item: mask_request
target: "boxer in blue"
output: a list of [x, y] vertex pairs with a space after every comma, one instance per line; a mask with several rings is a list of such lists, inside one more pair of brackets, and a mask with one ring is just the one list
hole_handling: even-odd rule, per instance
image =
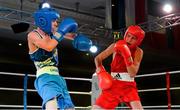
[[58, 24], [58, 19], [60, 18], [60, 14], [54, 9], [50, 8], [44, 8], [36, 11], [33, 16], [34, 16], [35, 25], [38, 27], [29, 33], [27, 38], [28, 42], [29, 52], [30, 57], [34, 64], [37, 70], [36, 73], [36, 79], [34, 83], [34, 85], [38, 93], [41, 97], [43, 101], [42, 105], [43, 109], [48, 109], [52, 110], [61, 109], [74, 109], [74, 105], [69, 94], [64, 78], [59, 74], [58, 65], [58, 52], [57, 47], [58, 43], [65, 38], [73, 40], [72, 42], [74, 47], [75, 48], [81, 51], [87, 51], [93, 42], [84, 35], [74, 34], [77, 31], [78, 25], [75, 20], [71, 18], [67, 18], [63, 20], [62, 20], [60, 24]]

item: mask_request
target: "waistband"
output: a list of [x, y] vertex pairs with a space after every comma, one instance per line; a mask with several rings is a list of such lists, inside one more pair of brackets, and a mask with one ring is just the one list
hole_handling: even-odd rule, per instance
[[129, 74], [130, 73], [124, 72], [111, 72], [111, 76], [115, 79], [122, 81], [133, 82], [134, 82], [134, 78], [131, 78]]
[[45, 67], [44, 67], [36, 71], [36, 77], [38, 77], [43, 74], [47, 73], [48, 74], [55, 75], [59, 75], [59, 71], [57, 67], [53, 66], [47, 66]]

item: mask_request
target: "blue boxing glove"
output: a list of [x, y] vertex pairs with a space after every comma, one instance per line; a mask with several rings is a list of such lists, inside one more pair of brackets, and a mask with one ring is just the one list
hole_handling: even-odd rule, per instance
[[89, 51], [90, 47], [92, 46], [92, 42], [87, 36], [82, 34], [78, 34], [74, 39], [72, 43], [74, 48], [75, 48], [80, 51]]
[[59, 42], [63, 39], [65, 34], [71, 32], [76, 32], [78, 27], [78, 25], [74, 19], [70, 18], [67, 18], [63, 20], [60, 24], [57, 30], [57, 32], [51, 37], [53, 38]]

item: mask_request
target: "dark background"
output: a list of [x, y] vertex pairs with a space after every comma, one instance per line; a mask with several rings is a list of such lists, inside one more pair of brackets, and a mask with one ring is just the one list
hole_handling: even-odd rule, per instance
[[[138, 74], [138, 75], [155, 73], [162, 72], [172, 71], [176, 71], [180, 69], [180, 37], [179, 39], [180, 31], [180, 25], [170, 28], [169, 29], [146, 33], [146, 36], [141, 47], [144, 51], [144, 54]], [[8, 28], [0, 28], [0, 72], [16, 73], [25, 74], [31, 74], [35, 75], [35, 68], [33, 64], [30, 60], [28, 53], [27, 40], [27, 32], [15, 34], [10, 27]], [[113, 42], [112, 35], [107, 38], [98, 36], [91, 36], [92, 40], [96, 39], [99, 47], [98, 53], [94, 54], [87, 52], [81, 52], [73, 48], [70, 41], [64, 40], [58, 45], [59, 51], [59, 59], [60, 63], [59, 67], [62, 76], [66, 77], [70, 77], [91, 78], [95, 70], [94, 57], [100, 52], [106, 48], [109, 44]], [[163, 105], [167, 105], [167, 96], [166, 91], [158, 91], [154, 92], [139, 92], [143, 106]], [[145, 77], [136, 79], [138, 88], [140, 90], [144, 89], [161, 88], [166, 88], [166, 78], [164, 74], [163, 76]], [[21, 105], [23, 104], [23, 92], [11, 91], [6, 91], [2, 90], [4, 91], [0, 91], [0, 104]], [[23, 88], [23, 77], [19, 76], [5, 75], [0, 75], [0, 87], [19, 88]], [[84, 81], [77, 81], [67, 80], [67, 84], [70, 92], [71, 91], [91, 92], [91, 83]], [[157, 2], [157, 0], [147, 0], [148, 16], [158, 17], [165, 16], [159, 11], [157, 11], [163, 0], [161, 2]], [[71, 94], [73, 102], [77, 106], [90, 106], [91, 104], [90, 95], [79, 95]], [[36, 92], [28, 92], [27, 97], [28, 101], [28, 105], [41, 105], [41, 100]], [[103, 0], [100, 1], [104, 3], [98, 6], [89, 6], [89, 8], [94, 8], [96, 13], [93, 16], [99, 17], [105, 19], [105, 4]], [[171, 90], [171, 97], [172, 105], [180, 105], [180, 90]], [[170, 76], [171, 83], [171, 87], [179, 87], [179, 82], [180, 78], [179, 74], [174, 74]], [[33, 82], [35, 78], [30, 76], [28, 79], [28, 89], [34, 89]], [[110, 67], [111, 56], [105, 62], [104, 60], [104, 65], [109, 72]], [[73, 7], [70, 2], [76, 2], [70, 0], [66, 2], [67, 7]], [[80, 0], [81, 5], [87, 5]], [[10, 0], [6, 3], [12, 4]], [[1, 20], [0, 22], [6, 22], [6, 20]], [[22, 42], [22, 46], [17, 45]], [[0, 0], [0, 4], [4, 2]], [[34, 1], [29, 0], [30, 3]], [[63, 4], [66, 1], [62, 1]], [[115, 27], [116, 30], [119, 27]], [[80, 8], [81, 10], [84, 8]]]

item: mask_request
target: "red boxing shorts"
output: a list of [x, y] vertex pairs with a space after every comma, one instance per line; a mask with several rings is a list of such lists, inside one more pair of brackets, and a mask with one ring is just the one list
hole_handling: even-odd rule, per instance
[[101, 108], [108, 109], [113, 109], [118, 106], [119, 103], [123, 102], [127, 104], [128, 106], [129, 104], [129, 102], [134, 101], [138, 101], [140, 100], [137, 89], [136, 84], [136, 82], [129, 82], [117, 80], [115, 80], [117, 79], [113, 80], [113, 84], [111, 88], [106, 90], [102, 91], [101, 95], [98, 97], [95, 104], [101, 107]]

